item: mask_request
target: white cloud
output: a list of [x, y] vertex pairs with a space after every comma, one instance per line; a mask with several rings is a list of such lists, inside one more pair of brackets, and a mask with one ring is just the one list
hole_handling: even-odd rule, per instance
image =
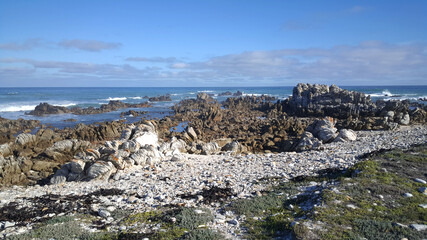
[[142, 62], [165, 63], [169, 63], [177, 61], [175, 57], [166, 57], [168, 58], [160, 57], [153, 57], [149, 58], [145, 57], [130, 57], [125, 59], [127, 61]]
[[59, 46], [66, 48], [72, 48], [81, 50], [85, 51], [98, 52], [104, 50], [113, 49], [117, 49], [123, 44], [114, 42], [108, 42], [93, 40], [71, 39], [73, 40], [64, 40], [58, 43]]
[[188, 67], [188, 64], [184, 63], [180, 62], [182, 63], [175, 63], [170, 65], [170, 68], [177, 69], [183, 69]]
[[42, 39], [35, 38], [33, 39], [28, 39], [21, 43], [19, 42], [12, 42], [8, 43], [0, 44], [0, 49], [12, 51], [17, 51], [30, 50], [34, 48], [39, 47], [43, 44], [41, 40]]
[[[0, 59], [1, 67], [25, 67], [32, 67], [36, 72], [29, 72], [27, 77], [43, 75], [48, 78], [56, 74], [64, 78], [89, 79], [97, 78], [107, 80], [131, 81], [135, 83], [145, 81], [154, 81], [160, 85], [164, 82], [181, 81], [179, 85], [192, 85], [196, 83], [200, 85], [215, 84], [222, 86], [235, 84], [246, 85], [293, 85], [299, 81], [315, 83], [332, 83], [344, 85], [353, 85], [376, 84], [380, 85], [395, 84], [425, 84], [427, 76], [427, 45], [419, 43], [401, 44], [389, 44], [377, 41], [369, 41], [354, 45], [341, 45], [329, 48], [282, 49], [267, 51], [249, 51], [238, 54], [232, 54], [213, 57], [204, 61], [192, 62], [175, 62], [164, 68], [154, 67], [138, 68], [128, 64], [100, 64], [77, 62], [51, 61], [40, 61], [28, 59], [18, 59], [10, 58]], [[13, 76], [9, 74], [7, 79], [13, 80]]]

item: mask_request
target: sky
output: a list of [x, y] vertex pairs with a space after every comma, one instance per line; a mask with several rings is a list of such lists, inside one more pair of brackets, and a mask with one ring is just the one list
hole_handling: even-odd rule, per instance
[[344, 85], [427, 85], [427, 0], [400, 1], [392, 0], [362, 1], [338, 0], [287, 1], [281, 0], [159, 0], [155, 1], [105, 0], [35, 0], [0, 0], [0, 87], [175, 87], [220, 86], [293, 86], [299, 82]]

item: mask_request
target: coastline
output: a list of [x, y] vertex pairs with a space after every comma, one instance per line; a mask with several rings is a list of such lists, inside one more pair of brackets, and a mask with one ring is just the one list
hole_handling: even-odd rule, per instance
[[[294, 88], [292, 97], [284, 100], [277, 100], [269, 96], [242, 96], [240, 91], [220, 104], [206, 92], [199, 93], [196, 99], [185, 99], [173, 107], [174, 115], [155, 120], [144, 119], [134, 123], [115, 121], [89, 125], [77, 124], [75, 128], [55, 129], [43, 127], [33, 135], [28, 129], [40, 123], [35, 121], [1, 119], [4, 123], [0, 149], [0, 179], [4, 184], [0, 192], [0, 210], [6, 214], [0, 217], [0, 232], [5, 237], [44, 229], [46, 223], [60, 219], [69, 219], [78, 232], [84, 230], [85, 234], [119, 234], [117, 239], [127, 239], [133, 234], [140, 236], [152, 236], [165, 233], [183, 235], [185, 230], [189, 234], [220, 234], [230, 239], [245, 238], [247, 218], [233, 210], [228, 210], [230, 203], [262, 196], [276, 186], [325, 172], [346, 171], [372, 153], [390, 149], [405, 149], [427, 143], [426, 106], [405, 101], [373, 101], [362, 93], [341, 89], [336, 86], [299, 84]], [[175, 215], [163, 219], [169, 211], [200, 215], [207, 214], [204, 221], [195, 226], [182, 225], [177, 229], [170, 224]], [[46, 105], [36, 113], [40, 115], [68, 111], [64, 108]], [[135, 217], [141, 220], [134, 226], [128, 222]], [[157, 218], [155, 227], [147, 221], [152, 218]], [[137, 114], [136, 111], [122, 114]]]
[[[34, 186], [23, 187], [15, 186], [4, 189], [0, 192], [1, 208], [11, 202], [18, 201], [20, 206], [31, 206], [32, 199], [48, 194], [61, 196], [72, 195], [84, 195], [100, 189], [117, 189], [124, 190], [123, 194], [104, 197], [99, 207], [114, 206], [115, 209], [121, 209], [131, 212], [150, 211], [166, 205], [182, 205], [188, 207], [200, 207], [210, 209], [219, 221], [215, 221], [208, 226], [220, 232], [231, 239], [241, 238], [233, 232], [241, 230], [239, 225], [230, 224], [227, 222], [239, 216], [229, 213], [225, 216], [221, 212], [222, 205], [218, 203], [204, 204], [202, 200], [184, 199], [177, 197], [182, 194], [197, 194], [204, 189], [213, 187], [226, 188], [231, 188], [234, 196], [230, 199], [250, 197], [271, 187], [274, 182], [262, 182], [261, 179], [278, 179], [285, 182], [292, 178], [299, 176], [310, 176], [321, 170], [327, 169], [348, 168], [360, 161], [359, 156], [383, 149], [406, 149], [413, 145], [427, 143], [427, 126], [423, 125], [416, 126], [406, 126], [394, 131], [357, 131], [358, 138], [355, 142], [333, 143], [325, 145], [325, 150], [314, 150], [298, 153], [293, 152], [274, 154], [258, 154], [230, 156], [224, 155], [187, 155], [187, 160], [183, 162], [163, 161], [153, 168], [134, 168], [126, 170], [110, 181], [98, 180], [87, 182], [71, 182], [58, 185]], [[28, 231], [27, 226], [5, 230], [3, 233]], [[136, 202], [129, 202], [132, 197]], [[224, 217], [225, 221], [220, 220]]]

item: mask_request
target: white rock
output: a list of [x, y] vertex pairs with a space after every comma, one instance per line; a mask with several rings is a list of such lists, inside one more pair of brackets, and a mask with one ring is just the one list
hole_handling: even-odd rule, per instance
[[112, 212], [116, 210], [116, 207], [114, 206], [108, 206], [107, 209], [109, 212]]
[[111, 216], [111, 213], [108, 211], [104, 209], [99, 209], [98, 211], [98, 215], [104, 218], [107, 218]]
[[413, 194], [409, 193], [406, 193], [402, 195], [405, 197], [413, 197]]
[[356, 206], [352, 204], [347, 204], [346, 206], [349, 208], [353, 209], [357, 209], [357, 206]]
[[352, 130], [345, 129], [341, 129], [337, 137], [334, 141], [335, 142], [355, 141], [357, 138], [357, 134]]
[[233, 225], [237, 225], [235, 226], [239, 225], [239, 221], [236, 219], [231, 219], [233, 220], [229, 220], [228, 223]]
[[424, 209], [426, 209], [427, 208], [427, 204], [419, 204], [418, 206]]
[[134, 140], [141, 146], [149, 145], [156, 146], [158, 145], [158, 137], [156, 133], [152, 132], [145, 132], [145, 133], [138, 137], [134, 139], [132, 140]]
[[423, 224], [410, 224], [410, 227], [418, 231], [423, 231], [427, 230], [427, 225]]
[[414, 181], [419, 183], [426, 184], [427, 184], [427, 181], [424, 180], [419, 178], [415, 178]]
[[193, 211], [198, 214], [202, 214], [204, 212], [202, 210], [196, 209]]

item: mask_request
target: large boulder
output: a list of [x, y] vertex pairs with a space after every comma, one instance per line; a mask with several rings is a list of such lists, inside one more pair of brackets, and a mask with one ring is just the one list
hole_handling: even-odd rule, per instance
[[307, 129], [307, 131], [311, 132], [313, 135], [315, 137], [322, 141], [323, 143], [327, 143], [332, 141], [336, 138], [337, 134], [337, 130], [334, 126], [335, 124], [334, 119], [330, 118], [323, 118], [325, 119], [317, 120], [310, 125]]
[[60, 106], [54, 106], [47, 103], [40, 103], [40, 104], [36, 106], [34, 110], [28, 113], [29, 115], [42, 116], [48, 114], [58, 114], [69, 113], [71, 112], [68, 108]]
[[305, 132], [304, 132], [300, 139], [297, 143], [294, 149], [296, 151], [305, 151], [309, 150], [318, 149], [322, 146], [322, 141], [321, 141], [315, 137], [314, 137], [312, 133], [307, 131]]
[[345, 129], [341, 129], [338, 135], [335, 139], [334, 142], [340, 142], [355, 141], [357, 138], [357, 134], [353, 130]]
[[217, 153], [220, 149], [217, 143], [213, 142], [209, 142], [211, 143], [201, 143], [202, 154], [205, 155], [211, 155]]
[[[120, 140], [106, 141], [104, 145], [96, 148], [85, 148], [73, 156], [73, 160], [63, 165], [55, 174], [51, 179], [50, 183], [55, 184], [67, 181], [76, 181], [84, 179], [107, 179], [118, 170], [132, 167], [134, 165], [152, 165], [157, 163], [164, 159], [164, 154], [159, 151], [157, 132], [156, 125], [151, 122], [146, 122], [137, 126], [130, 125], [128, 129], [124, 130]], [[64, 140], [53, 145], [46, 153], [55, 156], [63, 152], [68, 152], [87, 145], [71, 140]], [[174, 139], [170, 144], [162, 144], [167, 149], [179, 152], [179, 148], [185, 148], [185, 143], [181, 140]]]
[[12, 152], [12, 151], [9, 144], [7, 143], [3, 144], [1, 144], [0, 147], [0, 156], [7, 156], [11, 154]]
[[37, 139], [37, 137], [35, 135], [27, 133], [20, 133], [16, 138], [15, 143], [20, 145], [22, 146], [27, 144], [34, 143]]
[[108, 180], [108, 179], [116, 170], [113, 164], [114, 163], [102, 161], [97, 161], [89, 167], [87, 171], [87, 175], [91, 180], [95, 179], [99, 179]]

